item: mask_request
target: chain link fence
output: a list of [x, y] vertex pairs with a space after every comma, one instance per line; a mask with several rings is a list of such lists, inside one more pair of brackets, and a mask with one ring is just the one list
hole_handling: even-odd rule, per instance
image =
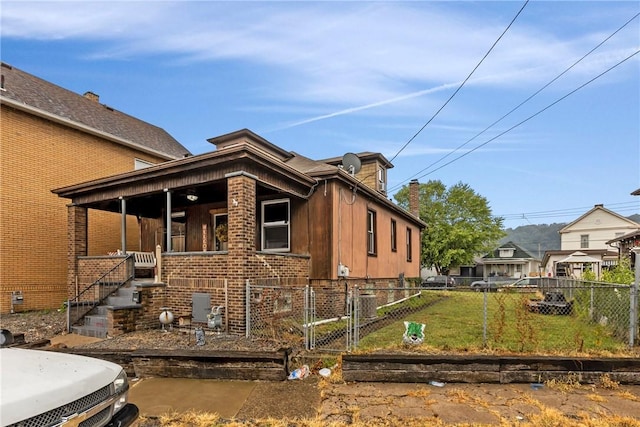
[[339, 288], [306, 286], [282, 287], [247, 285], [247, 336], [252, 338], [271, 339], [309, 350], [337, 351], [372, 350], [405, 346], [402, 340], [409, 322], [424, 326], [424, 336], [415, 350], [472, 350], [483, 349], [520, 352], [593, 351], [619, 351], [638, 343], [638, 313], [632, 286], [606, 283], [542, 278], [534, 281], [522, 281], [519, 286], [471, 287], [469, 282], [460, 281], [453, 287], [426, 288], [414, 285], [399, 287], [392, 280], [387, 285], [345, 284]]

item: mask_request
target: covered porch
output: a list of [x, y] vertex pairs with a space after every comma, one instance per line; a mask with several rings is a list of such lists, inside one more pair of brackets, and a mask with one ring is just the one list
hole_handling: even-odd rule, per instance
[[[246, 142], [242, 133], [217, 138], [213, 141], [219, 147], [216, 151], [102, 179], [54, 190], [59, 196], [72, 200], [68, 207], [68, 293], [70, 297], [78, 295], [101, 274], [114, 266], [131, 252], [149, 252], [155, 254], [157, 264], [150, 272], [148, 280], [139, 286], [140, 307], [136, 327], [157, 325], [161, 307], [169, 307], [176, 317], [192, 316], [192, 294], [205, 293], [211, 295], [211, 306], [224, 306], [224, 314], [229, 333], [244, 334], [244, 317], [245, 289], [247, 282], [258, 283], [262, 280], [301, 284], [308, 282], [310, 258], [307, 222], [307, 199], [316, 184], [315, 180], [277, 160], [290, 154], [268, 144], [264, 150]], [[120, 247], [99, 256], [87, 256], [88, 240], [88, 224], [93, 210], [115, 212], [121, 217]], [[127, 235], [127, 219], [134, 217], [138, 226], [136, 240]]]

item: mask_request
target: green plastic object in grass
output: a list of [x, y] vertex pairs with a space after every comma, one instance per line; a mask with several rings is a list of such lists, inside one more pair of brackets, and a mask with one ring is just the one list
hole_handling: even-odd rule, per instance
[[413, 322], [404, 321], [405, 328], [405, 332], [403, 335], [403, 341], [405, 344], [414, 345], [421, 344], [424, 340], [424, 334], [425, 324]]

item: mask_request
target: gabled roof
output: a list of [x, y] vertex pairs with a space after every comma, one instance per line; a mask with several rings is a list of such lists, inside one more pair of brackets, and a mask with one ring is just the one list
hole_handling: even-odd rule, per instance
[[0, 99], [3, 104], [83, 131], [88, 132], [169, 160], [185, 157], [191, 154], [187, 149], [163, 129], [99, 103], [99, 97], [90, 92], [83, 96], [41, 79], [3, 62], [1, 66], [2, 82], [3, 87], [0, 91]]
[[624, 222], [633, 227], [640, 228], [640, 224], [637, 223], [606, 208], [601, 204], [597, 204], [590, 210], [575, 220], [561, 228], [558, 232], [562, 234], [568, 232], [570, 228], [595, 212], [601, 211], [614, 217]]
[[491, 252], [482, 257], [483, 260], [492, 259], [508, 259], [500, 256], [500, 251], [506, 249], [512, 249], [514, 250], [512, 258], [510, 256], [509, 259], [535, 259], [535, 257], [530, 254], [525, 250], [520, 247], [511, 241], [510, 241], [501, 245], [495, 249]]

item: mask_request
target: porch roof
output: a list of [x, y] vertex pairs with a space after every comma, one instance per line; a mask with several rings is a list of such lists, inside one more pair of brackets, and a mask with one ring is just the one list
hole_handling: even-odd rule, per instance
[[257, 147], [246, 143], [240, 143], [217, 151], [167, 162], [147, 168], [124, 173], [52, 190], [56, 194], [61, 197], [71, 199], [73, 204], [108, 211], [119, 212], [119, 198], [127, 198], [127, 211], [132, 214], [139, 214], [143, 216], [153, 216], [157, 214], [152, 206], [163, 206], [164, 189], [170, 189], [177, 197], [176, 201], [186, 200], [187, 193], [195, 191], [199, 198], [199, 203], [226, 200], [226, 179], [229, 174], [244, 173], [255, 177], [263, 194], [280, 192], [289, 194], [295, 197], [305, 197], [317, 183], [316, 179], [302, 173]]
[[166, 162], [155, 166], [52, 190], [58, 196], [70, 199], [73, 204], [106, 211], [119, 212], [121, 198], [127, 199], [127, 213], [148, 217], [157, 217], [160, 209], [164, 206], [163, 202], [165, 190], [170, 189], [175, 196], [176, 208], [193, 204], [187, 200], [187, 194], [195, 192], [198, 196], [198, 203], [226, 202], [227, 196], [226, 178], [231, 174], [243, 173], [256, 178], [260, 196], [282, 193], [302, 199], [308, 198], [321, 180], [340, 180], [415, 223], [422, 228], [426, 227], [425, 223], [375, 191], [362, 184], [355, 178], [337, 166], [310, 159], [296, 153], [283, 150], [247, 129], [243, 129], [220, 137], [209, 139], [219, 148], [212, 152]]

